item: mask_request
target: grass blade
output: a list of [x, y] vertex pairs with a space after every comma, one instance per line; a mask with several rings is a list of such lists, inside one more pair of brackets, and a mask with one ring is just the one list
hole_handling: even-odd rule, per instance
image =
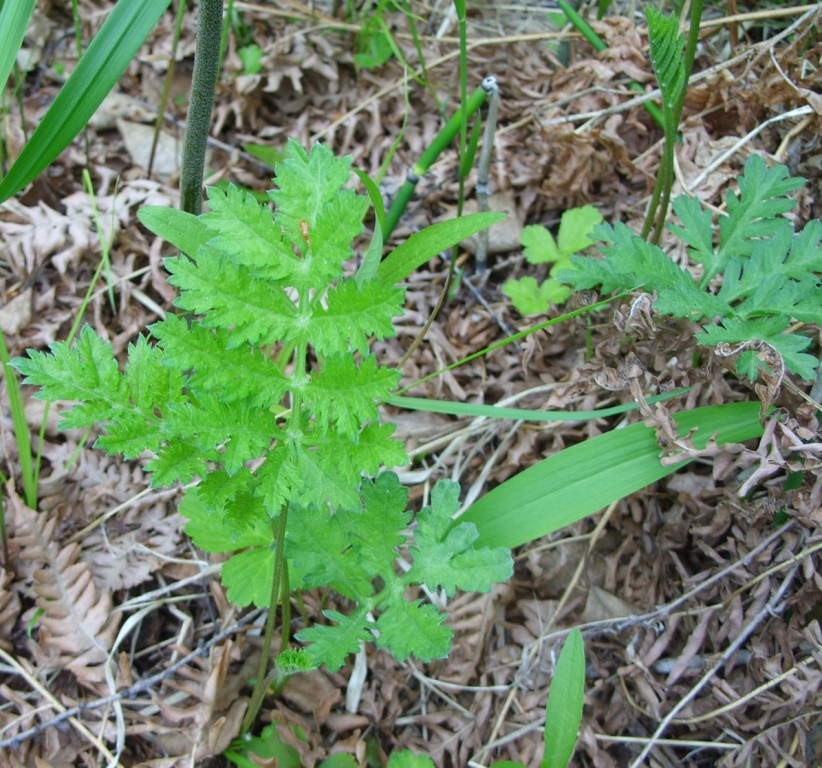
[[435, 256], [505, 217], [502, 213], [490, 212], [473, 214], [431, 225], [425, 229], [412, 235], [389, 255], [380, 265], [376, 276], [386, 284], [393, 285], [405, 279], [415, 270]]
[[0, 49], [0, 89], [5, 87], [25, 35], [26, 30], [34, 8], [36, 0], [6, 0], [0, 11], [0, 37], [3, 41], [3, 45]]
[[[655, 431], [640, 422], [622, 429], [614, 430], [561, 451], [508, 480], [481, 498], [457, 519], [461, 522], [473, 522], [480, 533], [476, 546], [497, 546], [516, 547], [557, 530], [581, 519], [685, 466], [688, 460], [672, 466], [661, 465]], [[763, 429], [759, 421], [760, 403], [745, 402], [706, 407], [674, 415], [680, 434], [687, 434], [691, 428], [699, 428], [692, 440], [702, 448], [715, 431], [717, 443], [737, 442], [762, 436]]]
[[544, 732], [545, 749], [540, 768], [565, 768], [573, 754], [582, 717], [584, 698], [585, 670], [584, 645], [581, 632], [574, 628], [567, 638], [559, 657], [549, 691]]
[[[540, 411], [491, 405], [432, 400], [425, 398], [415, 398], [396, 396], [389, 398], [386, 402], [394, 406], [411, 410], [418, 410], [459, 416], [513, 419], [550, 422], [555, 421], [579, 421], [606, 417], [620, 414], [638, 408], [637, 404], [631, 403], [590, 411]], [[649, 404], [674, 397], [686, 393], [689, 389], [680, 389], [647, 398]]]
[[34, 510], [37, 506], [37, 479], [38, 473], [36, 465], [32, 461], [32, 449], [28, 424], [26, 419], [24, 403], [16, 371], [12, 368], [9, 354], [3, 333], [0, 329], [0, 360], [6, 385], [7, 396], [11, 413], [14, 435], [18, 450], [18, 455], [26, 504]]
[[0, 204], [19, 191], [57, 158], [83, 128], [107, 94], [113, 87], [169, 4], [171, 0], [143, 0], [117, 3], [70, 77], [59, 93], [7, 175], [0, 184]]

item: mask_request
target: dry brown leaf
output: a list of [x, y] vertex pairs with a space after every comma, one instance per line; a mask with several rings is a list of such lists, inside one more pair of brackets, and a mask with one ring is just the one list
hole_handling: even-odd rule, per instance
[[15, 559], [36, 563], [40, 566], [33, 574], [33, 590], [37, 600], [37, 610], [43, 612], [37, 617], [38, 641], [35, 650], [43, 666], [68, 668], [83, 684], [93, 687], [105, 681], [104, 666], [120, 622], [120, 613], [113, 608], [111, 597], [108, 593], [99, 594], [94, 585], [88, 565], [77, 560], [81, 548], [77, 543], [62, 547], [55, 539], [56, 518], [28, 508], [9, 483], [7, 489], [9, 504], [14, 514], [14, 531], [12, 545], [16, 551]]
[[12, 646], [8, 639], [11, 635], [20, 612], [20, 600], [17, 592], [9, 589], [13, 582], [14, 574], [0, 567], [0, 648], [11, 650]]
[[[186, 680], [171, 680], [169, 684], [189, 694], [183, 705], [170, 704], [159, 694], [153, 697], [164, 716], [177, 726], [157, 734], [157, 739], [167, 754], [177, 755], [179, 760], [202, 760], [214, 754], [214, 750], [224, 750], [230, 741], [238, 735], [248, 699], [236, 695], [236, 690], [243, 683], [229, 673], [233, 644], [228, 640], [225, 645], [214, 652], [220, 654], [213, 663], [207, 662], [204, 670], [187, 667], [177, 674], [190, 678]], [[221, 715], [227, 706], [229, 711]]]
[[148, 580], [166, 561], [163, 556], [169, 557], [178, 553], [184, 521], [179, 514], [169, 514], [165, 503], [137, 504], [121, 513], [84, 537], [80, 560], [89, 564], [98, 589], [111, 592], [132, 588]]

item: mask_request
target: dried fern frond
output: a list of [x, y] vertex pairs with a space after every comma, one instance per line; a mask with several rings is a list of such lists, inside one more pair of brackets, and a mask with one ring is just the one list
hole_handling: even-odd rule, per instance
[[18, 560], [41, 565], [33, 574], [33, 591], [41, 614], [37, 619], [39, 648], [43, 653], [42, 664], [52, 667], [63, 667], [71, 671], [82, 684], [93, 687], [105, 681], [104, 664], [120, 623], [120, 612], [113, 609], [111, 597], [108, 593], [99, 594], [93, 582], [88, 564], [77, 561], [81, 546], [75, 543], [63, 547], [53, 539], [57, 520], [27, 507], [13, 491], [8, 498], [14, 513], [14, 542]]
[[0, 648], [11, 651], [11, 644], [7, 639], [11, 634], [20, 612], [20, 602], [18, 593], [8, 590], [13, 580], [13, 574], [0, 567]]

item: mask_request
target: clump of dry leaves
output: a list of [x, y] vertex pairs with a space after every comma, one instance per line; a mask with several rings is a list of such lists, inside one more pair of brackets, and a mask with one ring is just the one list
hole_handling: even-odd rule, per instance
[[[370, 651], [366, 669], [297, 677], [262, 710], [310, 768], [332, 752], [348, 752], [364, 763], [367, 742], [384, 756], [401, 747], [428, 754], [438, 766], [487, 765], [501, 758], [537, 765], [541, 749], [540, 719], [559, 645], [568, 629], [579, 625], [586, 639], [587, 683], [584, 721], [574, 765], [609, 766], [645, 765], [818, 765], [822, 754], [821, 576], [818, 570], [822, 487], [818, 414], [789, 380], [757, 392], [728, 373], [728, 360], [695, 348], [688, 325], [661, 323], [643, 295], [586, 323], [566, 322], [431, 380], [412, 395], [533, 407], [592, 409], [675, 386], [693, 386], [685, 401], [641, 409], [658, 433], [665, 461], [695, 458], [687, 469], [517, 554], [516, 576], [489, 595], [458, 596], [448, 607], [457, 642], [450, 658], [422, 667]], [[218, 756], [238, 733], [261, 643], [262, 615], [240, 612], [226, 600], [218, 579], [219, 561], [209, 562], [184, 538], [174, 492], [150, 490], [138, 465], [119, 463], [91, 449], [88, 435], [57, 431], [53, 408], [39, 437], [44, 405], [28, 400], [27, 415], [43, 465], [37, 511], [19, 497], [19, 461], [9, 413], [2, 410], [7, 542], [0, 570], [0, 762], [13, 768], [115, 765], [160, 768], [226, 764]], [[167, 119], [155, 173], [146, 176], [146, 127], [154, 119], [171, 45], [172, 19], [169, 13], [88, 130], [88, 160], [97, 190], [93, 202], [77, 182], [86, 157], [80, 143], [0, 214], [2, 327], [13, 356], [65, 337], [100, 256], [102, 239], [110, 244], [110, 289], [97, 285], [87, 320], [120, 351], [175, 298], [161, 268], [166, 246], [141, 229], [134, 215], [140, 205], [174, 205], [180, 124]], [[653, 87], [645, 37], [628, 16], [610, 16], [596, 26], [611, 48], [599, 55], [573, 34], [556, 32], [538, 6], [471, 5], [468, 85], [496, 73], [503, 94], [491, 184], [522, 223], [555, 223], [565, 208], [593, 202], [609, 221], [639, 222], [658, 167], [661, 134], [627, 88], [628, 79]], [[358, 29], [288, 0], [265, 7], [234, 3], [261, 49], [261, 73], [246, 75], [232, 37], [216, 104], [209, 183], [223, 179], [265, 190], [270, 173], [241, 148], [323, 140], [373, 176], [396, 144], [382, 187], [389, 196], [442, 123], [437, 108], [457, 101], [456, 21], [448, 8], [415, 3], [428, 82], [420, 86], [393, 58], [376, 70], [359, 70], [352, 60]], [[761, 152], [808, 178], [797, 212], [803, 221], [820, 215], [820, 18], [796, 9], [767, 29], [793, 32], [761, 39], [763, 23], [707, 25], [682, 125], [678, 187], [715, 206], [750, 152]], [[390, 413], [415, 460], [403, 475], [416, 500], [442, 475], [461, 481], [467, 500], [554, 452], [617, 426], [604, 421], [512, 425], [418, 413]], [[514, 244], [494, 259], [481, 303], [465, 289], [449, 301], [403, 369], [403, 386], [504, 337], [503, 326], [527, 327], [498, 291], [502, 281], [528, 272]], [[670, 432], [670, 410], [748, 399], [760, 394], [779, 407], [758, 444], [698, 450]], [[29, 42], [43, 59], [23, 85], [22, 111], [10, 105], [8, 141], [14, 153], [57, 89], [52, 62], [75, 60], [69, 17], [52, 5], [39, 14]], [[389, 364], [398, 364], [429, 316], [445, 280], [447, 264], [434, 263], [409, 281], [407, 311], [396, 339], [374, 349]], [[456, 156], [449, 150], [427, 175], [398, 232], [400, 237], [448, 212], [457, 200]], [[184, 118], [196, 19], [187, 11], [172, 89], [174, 116]], [[420, 65], [406, 19], [397, 13], [390, 18], [409, 66]], [[315, 618], [338, 598], [307, 594], [303, 606]], [[804, 105], [808, 114], [783, 121], [781, 114]]]

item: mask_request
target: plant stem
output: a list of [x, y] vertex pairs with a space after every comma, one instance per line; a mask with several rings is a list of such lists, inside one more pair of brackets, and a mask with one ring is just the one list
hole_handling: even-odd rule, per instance
[[181, 30], [186, 6], [186, 0], [178, 0], [178, 5], [171, 47], [171, 51], [168, 61], [168, 66], [157, 114], [147, 172], [150, 178], [152, 174], [156, 150], [161, 132], [175, 69], [176, 53], [181, 34]]
[[[573, 8], [566, 0], [558, 0], [558, 6], [565, 14], [569, 21], [598, 52], [607, 51], [607, 45], [590, 26]], [[663, 112], [654, 102], [646, 102], [643, 106], [660, 127], [664, 129]], [[634, 81], [630, 81], [627, 86], [633, 91], [640, 94], [645, 92], [644, 86]]]
[[200, 0], [195, 58], [188, 114], [184, 138], [180, 185], [182, 210], [199, 216], [202, 209], [202, 191], [205, 156], [219, 68], [222, 27], [222, 0]]
[[642, 236], [646, 238], [652, 227], [655, 227], [651, 242], [658, 244], [660, 240], [668, 210], [674, 177], [674, 154], [678, 128], [692, 70], [699, 38], [699, 32], [704, 0], [692, 0], [688, 39], [684, 53], [684, 77], [682, 86], [671, 109], [670, 120], [666, 120], [665, 147], [659, 173], [653, 195], [643, 227]]
[[288, 506], [284, 504], [277, 519], [275, 565], [272, 583], [271, 596], [264, 634], [263, 646], [255, 684], [250, 701], [241, 726], [241, 734], [247, 733], [254, 723], [263, 701], [268, 686], [267, 674], [268, 662], [271, 651], [271, 644], [281, 590], [280, 587], [283, 580], [284, 568], [284, 542], [287, 520]]
[[[431, 165], [453, 139], [460, 129], [463, 121], [461, 108], [451, 118], [420, 157], [408, 174], [406, 181], [402, 185], [386, 215], [383, 236], [386, 241], [391, 235], [413, 194], [416, 185], [420, 178], [427, 172]], [[469, 117], [475, 113], [486, 100], [488, 93], [480, 86], [474, 90], [468, 100], [465, 111]]]

